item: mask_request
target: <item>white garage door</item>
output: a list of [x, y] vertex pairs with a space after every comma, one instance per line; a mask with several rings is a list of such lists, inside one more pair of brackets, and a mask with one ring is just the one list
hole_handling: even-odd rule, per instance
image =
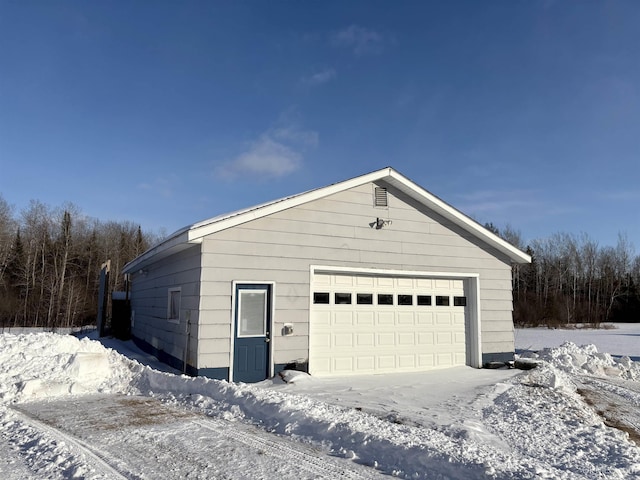
[[465, 281], [461, 279], [417, 278], [321, 273], [314, 273], [312, 279], [310, 331], [310, 351], [309, 368], [312, 375], [322, 376], [411, 371], [462, 365], [466, 364], [466, 346], [465, 323], [466, 310]]

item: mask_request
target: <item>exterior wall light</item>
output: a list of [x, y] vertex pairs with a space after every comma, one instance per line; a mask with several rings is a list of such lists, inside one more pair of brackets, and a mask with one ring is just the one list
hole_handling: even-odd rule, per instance
[[371, 225], [373, 226], [377, 229], [381, 229], [385, 226], [387, 226], [391, 224], [392, 223], [391, 220], [385, 220], [381, 218], [378, 217], [374, 223]]

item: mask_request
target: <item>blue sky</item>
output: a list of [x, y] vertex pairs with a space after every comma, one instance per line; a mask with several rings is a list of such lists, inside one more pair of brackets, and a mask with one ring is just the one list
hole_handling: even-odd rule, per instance
[[562, 232], [588, 235], [603, 245], [614, 245], [622, 232], [640, 249], [640, 1], [568, 1], [275, 1], [271, 2], [155, 1], [0, 1], [0, 194], [19, 211], [33, 198], [55, 207], [71, 201], [89, 216], [107, 220], [129, 220], [149, 230], [170, 232], [202, 219], [332, 183], [390, 166], [478, 221], [518, 229], [526, 241]]

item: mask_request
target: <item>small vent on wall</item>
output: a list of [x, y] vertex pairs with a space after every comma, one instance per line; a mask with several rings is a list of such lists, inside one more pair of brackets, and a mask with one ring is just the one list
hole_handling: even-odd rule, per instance
[[387, 207], [388, 205], [387, 193], [387, 189], [383, 187], [375, 187], [374, 192], [374, 198], [375, 206], [378, 207]]

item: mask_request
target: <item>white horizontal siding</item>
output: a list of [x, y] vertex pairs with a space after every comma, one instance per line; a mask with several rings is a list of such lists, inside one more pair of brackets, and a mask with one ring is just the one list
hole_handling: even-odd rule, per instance
[[505, 322], [508, 326], [511, 319], [506, 318], [500, 319], [498, 317], [500, 312], [495, 312], [490, 320], [483, 322], [483, 333], [487, 334], [491, 333], [495, 339], [494, 333], [505, 332], [512, 332], [513, 328], [510, 329], [505, 327]]
[[[196, 367], [200, 284], [200, 247], [197, 245], [145, 267], [144, 272], [134, 272], [132, 280], [131, 305], [136, 317], [131, 333], [156, 348], [181, 360], [183, 359], [186, 339], [186, 311], [191, 315], [191, 330], [188, 363]], [[175, 287], [181, 287], [181, 322], [167, 320], [168, 290]]]
[[[486, 246], [481, 246], [465, 232], [435, 215], [416, 210], [415, 206], [400, 199], [401, 195], [388, 185], [389, 208], [384, 209], [373, 207], [373, 185], [363, 186], [243, 224], [205, 237], [202, 246], [201, 339], [223, 340], [224, 329], [207, 330], [208, 325], [231, 325], [232, 281], [275, 281], [275, 316], [273, 320], [275, 363], [286, 363], [298, 359], [308, 351], [309, 268], [313, 264], [359, 268], [470, 273], [477, 272], [480, 278], [482, 319], [492, 327], [482, 331], [483, 351], [513, 351], [513, 339], [509, 342], [504, 339], [511, 334], [511, 270], [507, 259]], [[201, 342], [199, 367], [206, 357], [209, 367], [229, 366], [230, 346], [228, 342], [215, 342], [216, 347], [225, 348], [218, 356], [211, 357], [206, 342]], [[378, 230], [370, 226], [377, 217], [391, 220], [392, 224]], [[280, 335], [284, 323], [294, 323], [294, 333], [290, 336]], [[501, 313], [492, 318], [493, 311]]]
[[215, 350], [218, 345], [214, 343], [210, 343], [206, 340], [201, 340], [200, 344], [198, 359], [198, 368], [212, 368], [229, 366], [229, 358], [228, 353], [223, 353], [228, 350], [228, 348], [224, 349], [221, 345], [221, 353]]

